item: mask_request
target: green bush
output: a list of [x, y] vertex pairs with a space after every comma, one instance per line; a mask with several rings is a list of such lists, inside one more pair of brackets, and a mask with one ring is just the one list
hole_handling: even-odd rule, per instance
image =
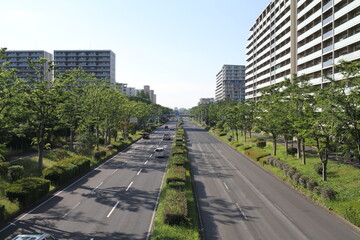
[[335, 200], [336, 196], [337, 193], [333, 190], [327, 187], [325, 187], [321, 189], [321, 195], [323, 200]]
[[242, 145], [242, 147], [241, 145], [239, 149], [242, 151], [244, 151], [252, 148], [252, 146], [248, 145]]
[[70, 154], [68, 153], [69, 152], [63, 149], [55, 149], [51, 151], [53, 152], [52, 153], [57, 160], [62, 160], [62, 159], [70, 157]]
[[292, 155], [298, 154], [297, 153], [297, 148], [291, 147], [287, 149], [287, 154]]
[[33, 177], [29, 178], [25, 178], [18, 180], [12, 184], [5, 191], [7, 197], [12, 201], [17, 200], [22, 207], [27, 206], [32, 203], [36, 201], [47, 194], [49, 191], [50, 183], [49, 181], [42, 178], [38, 178]]
[[77, 139], [79, 144], [76, 145], [76, 152], [80, 154], [81, 155], [90, 156], [92, 153], [95, 145], [97, 141], [96, 137], [91, 133], [86, 133], [82, 135]]
[[228, 134], [225, 132], [221, 132], [220, 131], [219, 136], [226, 136]]
[[179, 146], [175, 145], [172, 150], [171, 154], [172, 156], [176, 155], [180, 155], [178, 154], [182, 155], [187, 153], [187, 150], [185, 146]]
[[181, 167], [171, 167], [170, 169], [169, 167], [166, 173], [166, 183], [175, 182], [186, 182], [186, 172], [185, 168]]
[[320, 186], [316, 186], [313, 188], [313, 192], [317, 195], [320, 195], [322, 191], [322, 188]]
[[245, 154], [247, 155], [254, 160], [259, 161], [260, 158], [270, 155], [270, 154], [265, 152], [261, 150], [253, 149], [247, 149], [246, 151], [245, 149]]
[[163, 215], [164, 223], [171, 225], [177, 225], [186, 222], [187, 214], [188, 216], [187, 202], [186, 197], [184, 192], [173, 189], [167, 189], [164, 204], [164, 210]]
[[306, 188], [311, 191], [314, 191], [314, 188], [318, 186], [318, 183], [315, 181], [310, 180], [308, 181], [307, 182]]
[[114, 146], [112, 145], [107, 145], [107, 149], [111, 151], [112, 150], [114, 149]]
[[360, 227], [360, 202], [359, 200], [357, 201], [353, 201], [348, 203], [345, 209], [345, 213], [344, 214], [345, 218], [351, 222], [355, 225], [359, 227]]
[[307, 188], [307, 184], [309, 180], [309, 178], [305, 176], [301, 176], [299, 179], [299, 183], [302, 187]]
[[0, 161], [0, 176], [4, 176], [3, 177], [7, 176], [8, 168], [10, 167], [10, 163], [8, 162], [4, 162]]
[[168, 185], [169, 187], [175, 189], [179, 190], [183, 190], [185, 187], [186, 183], [181, 181], [171, 181], [173, 182], [169, 182]]
[[82, 156], [74, 156], [76, 157], [67, 158], [62, 160], [61, 163], [69, 163], [74, 165], [77, 166], [77, 170], [76, 174], [78, 174], [86, 172], [90, 169], [91, 163], [90, 159], [86, 157]]
[[77, 166], [69, 162], [65, 162], [61, 161], [53, 166], [45, 169], [42, 172], [45, 179], [49, 180], [53, 183], [57, 185], [59, 185], [63, 184], [67, 182], [71, 179], [76, 176], [79, 171], [80, 171]]
[[102, 158], [104, 158], [106, 155], [106, 151], [102, 150], [100, 151], [96, 151], [93, 156], [94, 156], [94, 159], [99, 160]]
[[20, 165], [13, 165], [8, 168], [8, 172], [7, 175], [9, 182], [13, 182], [23, 177], [25, 172], [24, 167]]
[[299, 172], [295, 172], [291, 177], [291, 178], [296, 184], [300, 184], [300, 180], [299, 182], [301, 176], [303, 175]]
[[175, 156], [171, 156], [169, 160], [168, 165], [169, 168], [175, 166], [180, 166], [184, 167], [184, 166], [187, 161], [187, 157], [184, 155], [173, 155]]
[[229, 142], [231, 142], [233, 137], [231, 136], [233, 135], [227, 135], [226, 137]]
[[260, 148], [262, 148], [266, 147], [266, 141], [258, 141], [257, 143], [256, 141], [256, 146]]

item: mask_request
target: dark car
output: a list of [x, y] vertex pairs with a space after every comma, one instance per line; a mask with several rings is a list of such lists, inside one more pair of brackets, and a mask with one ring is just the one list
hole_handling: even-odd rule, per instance
[[148, 133], [143, 133], [142, 135], [143, 139], [149, 139], [150, 138], [150, 134]]
[[165, 129], [168, 129], [168, 127], [169, 126], [165, 125]]

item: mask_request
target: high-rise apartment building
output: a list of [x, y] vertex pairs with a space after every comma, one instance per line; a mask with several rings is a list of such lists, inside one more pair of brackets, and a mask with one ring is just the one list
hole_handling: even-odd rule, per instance
[[94, 74], [94, 77], [98, 79], [103, 79], [115, 84], [115, 53], [110, 50], [55, 50], [54, 53], [55, 68], [55, 72], [65, 72], [66, 70], [73, 69], [80, 67], [87, 73]]
[[222, 69], [219, 72], [216, 76], [216, 78], [215, 101], [220, 101], [229, 98], [235, 101], [245, 101], [245, 65], [223, 65]]
[[200, 98], [199, 103], [198, 101], [198, 105], [206, 104], [210, 104], [215, 102], [215, 99], [213, 98]]
[[50, 61], [54, 60], [52, 54], [42, 50], [8, 50], [5, 52], [8, 57], [4, 59], [0, 59], [0, 64], [5, 62], [9, 62], [8, 68], [16, 68], [17, 76], [25, 80], [32, 79], [38, 79], [36, 71], [38, 71], [42, 75], [41, 78], [51, 81], [53, 76], [53, 72], [49, 70], [49, 65], [47, 62], [42, 64], [35, 64], [37, 69], [30, 67], [29, 63], [39, 61], [40, 58], [44, 58]]
[[269, 4], [256, 20], [250, 31], [247, 47], [246, 86], [246, 99], [255, 99], [261, 96], [260, 89], [283, 81], [285, 77], [290, 77], [295, 73], [309, 76], [313, 85], [324, 87], [328, 81], [324, 75], [339, 79], [333, 66], [343, 59], [349, 61], [360, 60], [360, 1], [356, 0], [275, 0]]

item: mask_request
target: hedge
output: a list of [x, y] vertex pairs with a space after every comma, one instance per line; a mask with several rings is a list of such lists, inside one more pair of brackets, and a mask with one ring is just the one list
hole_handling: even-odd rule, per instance
[[172, 156], [176, 155], [180, 155], [188, 153], [187, 152], [187, 150], [185, 146], [179, 146], [175, 145], [172, 150], [171, 154]]
[[5, 190], [6, 196], [12, 201], [17, 200], [22, 207], [27, 206], [32, 203], [36, 201], [47, 194], [48, 194], [50, 186], [50, 181], [46, 180], [42, 178], [31, 177], [29, 178], [25, 178], [18, 180], [12, 184], [6, 189]]
[[179, 166], [185, 167], [184, 166], [185, 164], [188, 160], [186, 156], [184, 155], [179, 154], [177, 155], [171, 156], [168, 162], [168, 167]]
[[181, 167], [171, 167], [170, 169], [169, 167], [166, 173], [166, 182], [167, 184], [171, 182], [178, 182], [176, 181], [182, 182], [186, 182], [186, 172], [185, 168]]
[[349, 202], [345, 210], [345, 212], [344, 214], [346, 218], [347, 219], [351, 222], [357, 226], [360, 226], [360, 200], [356, 201]]
[[184, 192], [173, 189], [167, 189], [166, 192], [165, 200], [164, 205], [164, 210], [163, 215], [164, 223], [171, 225], [179, 224], [183, 222], [186, 222], [186, 220], [188, 213], [186, 196]]
[[260, 150], [254, 149], [247, 149], [246, 151], [245, 149], [245, 154], [247, 155], [254, 160], [259, 161], [260, 159], [260, 158], [270, 155], [270, 154]]
[[65, 183], [77, 175], [87, 171], [90, 169], [90, 159], [87, 158], [82, 156], [75, 156], [77, 157], [68, 158], [61, 161], [50, 167], [43, 170], [43, 174], [44, 178], [49, 180], [55, 184], [60, 185]]

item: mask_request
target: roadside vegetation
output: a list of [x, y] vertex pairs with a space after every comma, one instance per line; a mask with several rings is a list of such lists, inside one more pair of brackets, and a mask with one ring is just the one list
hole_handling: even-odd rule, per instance
[[[9, 67], [9, 63], [5, 62], [0, 67], [0, 221], [5, 220], [10, 216], [23, 208], [32, 204], [39, 199], [47, 195], [49, 191], [68, 183], [78, 176], [83, 174], [141, 137], [141, 132], [150, 132], [158, 125], [167, 121], [165, 115], [171, 113], [170, 109], [151, 103], [149, 96], [143, 92], [134, 97], [129, 97], [121, 93], [120, 89], [105, 80], [99, 80], [79, 69], [70, 70], [63, 73], [55, 73], [54, 81], [49, 81], [45, 76], [54, 69], [53, 63], [42, 58], [37, 61], [28, 63], [36, 72], [35, 76], [30, 76], [26, 79], [19, 78], [15, 70]], [[5, 49], [0, 49], [0, 58], [6, 58]], [[48, 66], [44, 73], [41, 66]]]
[[[360, 226], [360, 170], [357, 166], [360, 162], [360, 62], [343, 62], [335, 67], [344, 78], [340, 82], [329, 78], [322, 88], [316, 88], [309, 83], [310, 79], [305, 76], [295, 76], [279, 84], [271, 86], [263, 90], [261, 100], [237, 103], [227, 100], [210, 104], [204, 104], [193, 108], [190, 112], [196, 116], [195, 120], [220, 138], [287, 181], [311, 198], [337, 213], [357, 226]], [[253, 132], [261, 133], [267, 137], [262, 139], [253, 136]], [[312, 146], [313, 154], [305, 151], [307, 146]], [[336, 161], [329, 161], [330, 153]], [[281, 138], [282, 144], [278, 143]]]
[[156, 213], [155, 224], [151, 237], [151, 239], [169, 239], [196, 240], [200, 239], [196, 206], [192, 184], [192, 179], [187, 151], [184, 129], [178, 129], [175, 136], [173, 148], [168, 161], [164, 184], [162, 188], [158, 208]]

